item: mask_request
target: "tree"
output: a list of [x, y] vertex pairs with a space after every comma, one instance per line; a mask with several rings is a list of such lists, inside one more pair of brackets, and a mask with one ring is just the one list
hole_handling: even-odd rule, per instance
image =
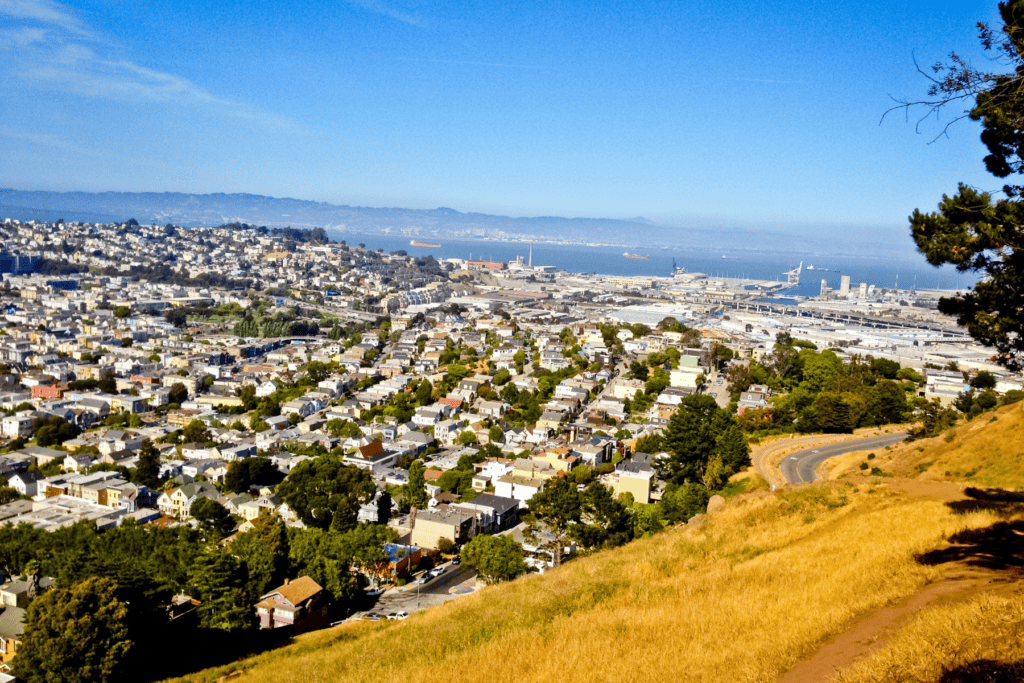
[[207, 497], [200, 497], [193, 502], [188, 513], [199, 522], [201, 528], [215, 539], [223, 538], [235, 528], [235, 523], [227, 509], [217, 501]]
[[276, 489], [276, 495], [290, 506], [308, 526], [324, 529], [332, 528], [343, 531], [355, 526], [359, 506], [369, 501], [377, 490], [369, 473], [357, 467], [344, 464], [342, 454], [332, 453], [301, 462], [291, 470], [287, 477]]
[[270, 514], [258, 517], [253, 522], [253, 529], [241, 535], [230, 544], [230, 552], [245, 564], [248, 578], [249, 598], [252, 602], [284, 582], [289, 570], [289, 546], [286, 528], [279, 516]]
[[124, 678], [123, 664], [133, 645], [128, 628], [128, 605], [115, 597], [117, 583], [107, 578], [93, 577], [76, 584], [69, 589], [55, 589], [35, 599], [26, 612], [23, 642], [19, 649], [15, 664], [18, 678], [31, 683], [116, 681]]
[[480, 534], [473, 538], [461, 551], [462, 562], [476, 570], [479, 577], [489, 584], [512, 580], [528, 571], [524, 559], [525, 555], [522, 546], [507, 535], [495, 536]]
[[633, 538], [633, 520], [629, 511], [623, 503], [614, 497], [611, 489], [600, 482], [594, 481], [587, 486], [581, 498], [582, 508], [581, 523], [571, 527], [571, 536], [585, 548], [609, 548], [625, 544]]
[[425, 509], [428, 502], [424, 474], [426, 469], [423, 461], [416, 459], [410, 466], [408, 470], [409, 482], [402, 487], [405, 495], [404, 501], [410, 508]]
[[187, 322], [187, 314], [185, 309], [178, 307], [167, 309], [164, 314], [165, 319], [175, 327], [180, 328], [185, 326]]
[[970, 382], [970, 386], [977, 389], [995, 389], [997, 382], [995, 376], [990, 372], [985, 370], [981, 370], [971, 377]]
[[168, 394], [168, 399], [169, 403], [180, 404], [188, 400], [188, 391], [184, 384], [176, 382], [177, 383], [173, 383]]
[[433, 388], [429, 380], [423, 379], [417, 387], [415, 393], [416, 402], [421, 406], [429, 405], [431, 403]]
[[488, 436], [489, 442], [496, 443], [501, 443], [504, 439], [504, 433], [500, 426], [495, 424], [490, 427], [488, 431]]
[[132, 479], [134, 483], [142, 485], [154, 490], [159, 487], [159, 483], [160, 459], [159, 454], [150, 439], [146, 439], [141, 444], [138, 458]]
[[[923, 213], [916, 209], [910, 218], [912, 236], [918, 248], [932, 265], [954, 264], [959, 272], [983, 272], [983, 278], [967, 293], [939, 299], [939, 311], [952, 316], [980, 343], [997, 349], [997, 362], [1016, 372], [1024, 366], [1024, 224], [1023, 186], [1009, 183], [1002, 188], [1006, 198], [993, 201], [991, 195], [961, 183], [955, 196], [944, 195], [936, 213]], [[1005, 73], [981, 72], [953, 51], [949, 63], [932, 66], [934, 76], [920, 70], [931, 82], [925, 100], [900, 102], [897, 108], [925, 107], [925, 118], [949, 105], [967, 102], [969, 107], [946, 126], [965, 117], [982, 123], [981, 139], [990, 153], [984, 159], [987, 170], [1000, 179], [1024, 173], [1024, 128], [1019, 122], [1024, 114], [1024, 13], [1024, 1], [999, 2], [1003, 36], [981, 22], [978, 26], [982, 48], [996, 53], [998, 62], [1010, 67]]]
[[246, 630], [255, 627], [255, 611], [250, 600], [251, 595], [246, 589], [249, 579], [245, 564], [229, 552], [218, 550], [197, 556], [189, 574], [189, 588], [193, 597], [200, 601], [198, 610], [200, 625], [204, 628], [218, 629], [226, 631]]
[[583, 512], [582, 499], [574, 483], [563, 477], [556, 477], [545, 482], [543, 486], [528, 502], [529, 512], [522, 516], [527, 526], [526, 536], [538, 547], [550, 551], [555, 567], [561, 564], [563, 551], [572, 526], [580, 523]]
[[210, 440], [210, 434], [208, 429], [206, 423], [198, 419], [194, 419], [183, 429], [183, 437], [186, 443], [204, 443]]
[[[739, 440], [745, 440], [740, 431], [737, 438], [738, 426], [734, 417], [729, 412], [718, 407], [717, 402], [709, 396], [692, 394], [683, 399], [678, 410], [670, 419], [664, 433], [664, 447], [669, 455], [658, 460], [657, 467], [663, 479], [670, 483], [677, 484], [700, 481], [707, 466], [713, 457], [727, 458], [739, 468], [745, 461], [746, 456], [739, 444]], [[737, 427], [737, 432], [730, 431], [730, 427]], [[731, 432], [728, 438], [722, 438], [727, 432]]]

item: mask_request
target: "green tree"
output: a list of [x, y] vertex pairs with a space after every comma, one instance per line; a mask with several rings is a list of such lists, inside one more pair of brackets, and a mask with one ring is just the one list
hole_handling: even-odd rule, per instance
[[831, 392], [827, 392], [820, 395], [814, 406], [818, 419], [819, 426], [822, 431], [828, 433], [845, 433], [852, 432], [855, 425], [852, 420], [850, 403], [842, 396]]
[[147, 487], [154, 490], [158, 488], [160, 484], [159, 474], [160, 466], [160, 459], [159, 454], [150, 439], [145, 439], [140, 446], [139, 455], [132, 478], [133, 482]]
[[409, 466], [408, 473], [409, 480], [403, 487], [405, 504], [410, 508], [425, 509], [428, 502], [424, 476], [426, 469], [424, 463], [420, 460], [416, 460]]
[[169, 403], [180, 404], [188, 400], [188, 391], [184, 385], [184, 384], [176, 382], [170, 388], [168, 395], [168, 399]]
[[415, 393], [416, 402], [421, 406], [425, 406], [430, 404], [432, 400], [432, 396], [433, 388], [429, 380], [423, 379], [417, 387]]
[[997, 382], [995, 376], [990, 372], [985, 370], [981, 370], [971, 377], [970, 382], [970, 386], [977, 389], [995, 389]]
[[[1021, 370], [1024, 351], [1024, 213], [1021, 200], [1023, 186], [1008, 183], [1002, 188], [1006, 198], [993, 201], [991, 194], [960, 183], [956, 196], [943, 196], [936, 213], [923, 213], [916, 209], [910, 218], [912, 236], [918, 248], [932, 265], [954, 264], [960, 272], [979, 272], [984, 274], [970, 292], [939, 299], [939, 311], [952, 316], [981, 344], [996, 348], [998, 362], [1013, 371]], [[1001, 35], [985, 24], [979, 24], [982, 48], [996, 52], [995, 63], [1010, 67], [999, 74], [976, 69], [965, 59], [952, 52], [948, 64], [936, 64], [926, 99], [901, 103], [898, 108], [925, 107], [927, 114], [938, 113], [944, 107], [965, 101], [973, 104], [956, 119], [967, 117], [982, 124], [981, 140], [990, 152], [984, 159], [987, 170], [1000, 179], [1024, 173], [1024, 127], [1019, 123], [1024, 113], [1024, 2], [1016, 0], [998, 3], [1002, 22]]]
[[581, 523], [573, 526], [570, 531], [572, 536], [584, 548], [590, 549], [615, 547], [629, 542], [633, 537], [633, 518], [628, 508], [620, 501], [614, 497], [610, 488], [599, 482], [593, 481], [585, 489], [581, 498], [582, 508]]
[[212, 498], [200, 497], [193, 502], [188, 513], [199, 522], [201, 529], [214, 539], [219, 539], [225, 536], [235, 528], [235, 523], [229, 511], [221, 504]]
[[476, 570], [480, 578], [487, 584], [492, 584], [512, 580], [528, 571], [524, 560], [525, 556], [522, 546], [508, 535], [494, 536], [481, 534], [475, 537], [463, 547], [461, 554], [462, 562]]
[[703, 484], [692, 482], [677, 486], [668, 487], [659, 505], [663, 519], [669, 523], [680, 523], [688, 520], [695, 515], [705, 511], [711, 494]]
[[342, 454], [332, 453], [301, 462], [293, 468], [286, 478], [276, 489], [276, 495], [290, 506], [308, 526], [324, 529], [332, 528], [341, 531], [354, 527], [360, 505], [369, 501], [377, 490], [369, 473], [359, 468], [344, 464]]
[[521, 517], [526, 524], [526, 535], [537, 547], [551, 552], [555, 566], [561, 565], [563, 552], [572, 527], [580, 523], [583, 513], [583, 502], [574, 482], [565, 477], [557, 477], [546, 481], [543, 486], [528, 502], [529, 512]]
[[231, 631], [247, 630], [256, 626], [255, 613], [251, 599], [251, 594], [247, 589], [249, 578], [245, 564], [227, 551], [217, 550], [197, 557], [189, 573], [189, 587], [194, 598], [201, 602], [197, 610], [201, 627]]
[[286, 528], [282, 520], [276, 515], [262, 515], [253, 521], [254, 528], [236, 538], [230, 545], [229, 551], [245, 564], [248, 580], [249, 599], [254, 602], [260, 597], [283, 583], [289, 572], [289, 544]]
[[69, 589], [55, 589], [35, 598], [26, 612], [23, 641], [15, 662], [18, 679], [33, 683], [52, 683], [59, 681], [80, 683], [124, 680], [123, 664], [133, 645], [128, 628], [128, 605], [116, 598], [117, 583], [107, 578], [93, 577], [76, 584]]
[[708, 464], [713, 457], [720, 457], [724, 461], [723, 448], [731, 448], [727, 456], [739, 466], [744, 460], [734, 432], [726, 439], [722, 438], [731, 427], [738, 427], [734, 416], [719, 407], [714, 399], [708, 396], [694, 394], [683, 399], [677, 411], [670, 419], [664, 433], [664, 448], [670, 457], [658, 459], [657, 466], [662, 478], [670, 483], [677, 484], [700, 481]]
[[211, 439], [207, 424], [201, 420], [194, 419], [183, 429], [183, 437], [186, 443], [205, 443]]

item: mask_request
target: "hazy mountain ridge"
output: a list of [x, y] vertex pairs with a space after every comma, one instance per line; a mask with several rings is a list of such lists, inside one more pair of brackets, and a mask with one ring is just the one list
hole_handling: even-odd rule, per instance
[[805, 247], [867, 251], [876, 246], [857, 242], [839, 245], [834, 237], [817, 239], [787, 234], [783, 231], [745, 228], [700, 229], [662, 226], [642, 217], [627, 219], [601, 218], [577, 218], [553, 216], [517, 217], [462, 212], [446, 207], [428, 209], [360, 207], [305, 200], [248, 194], [202, 194], [142, 192], [59, 192], [0, 189], [0, 218], [10, 216], [52, 221], [60, 218], [90, 222], [121, 222], [133, 218], [143, 223], [171, 223], [185, 227], [209, 227], [235, 222], [272, 227], [318, 227], [341, 232], [409, 235], [421, 238], [503, 239], [508, 236], [581, 243], [637, 244], [639, 239], [652, 246], [699, 246], [714, 249], [737, 248], [776, 251], [798, 238]]

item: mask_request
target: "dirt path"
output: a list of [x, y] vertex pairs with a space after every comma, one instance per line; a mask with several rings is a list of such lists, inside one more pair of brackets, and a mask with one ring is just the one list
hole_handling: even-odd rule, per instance
[[[1024, 523], [999, 522], [988, 528], [959, 534], [953, 538], [948, 546], [925, 554], [919, 561], [942, 568], [940, 578], [897, 603], [877, 610], [862, 617], [778, 679], [779, 683], [817, 683], [828, 680], [859, 659], [882, 647], [917, 613], [927, 608], [971, 600], [983, 593], [1003, 593], [1009, 595], [1019, 590], [1024, 573], [1024, 551], [1018, 537], [1024, 534]], [[1024, 498], [974, 492], [957, 483], [900, 479], [887, 481], [888, 486], [914, 496], [923, 496], [936, 499], [959, 511], [983, 507], [999, 508], [1024, 507]]]

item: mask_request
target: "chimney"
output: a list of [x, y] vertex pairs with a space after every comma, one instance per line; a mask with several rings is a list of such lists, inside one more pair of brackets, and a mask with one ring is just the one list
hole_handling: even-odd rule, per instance
[[285, 586], [289, 585], [290, 581], [289, 577], [284, 579], [284, 584]]

